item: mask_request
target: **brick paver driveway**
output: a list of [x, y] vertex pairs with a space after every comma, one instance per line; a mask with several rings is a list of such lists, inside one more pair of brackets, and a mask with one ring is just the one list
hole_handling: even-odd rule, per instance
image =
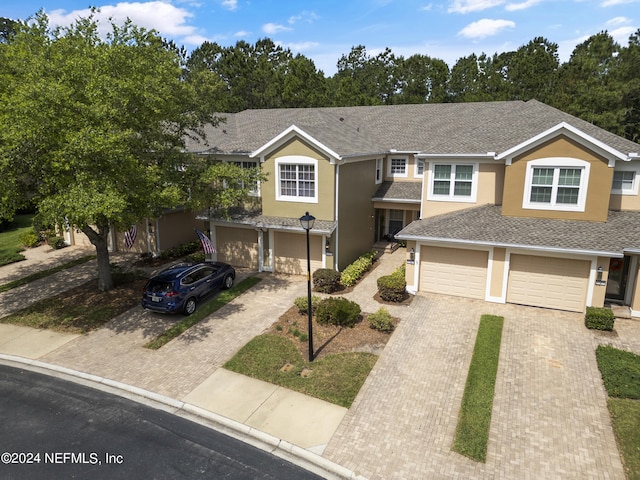
[[[598, 343], [608, 343], [633, 349], [640, 347], [640, 322], [633, 320], [616, 321], [628, 339], [590, 331], [584, 327], [583, 315], [521, 306], [493, 304], [460, 298], [421, 294], [416, 297], [323, 456], [370, 479], [467, 478], [547, 479], [588, 478], [625, 479], [606, 405], [606, 396], [596, 364], [594, 351]], [[505, 319], [486, 465], [477, 463], [451, 451], [458, 413], [480, 316], [485, 313], [502, 315]]]

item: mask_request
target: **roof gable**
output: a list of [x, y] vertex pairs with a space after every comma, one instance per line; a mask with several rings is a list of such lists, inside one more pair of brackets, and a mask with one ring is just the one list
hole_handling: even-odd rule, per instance
[[294, 125], [291, 126], [275, 137], [254, 151], [249, 156], [252, 158], [258, 157], [264, 160], [264, 157], [269, 153], [279, 148], [291, 140], [297, 137], [302, 139], [328, 156], [331, 163], [334, 163], [342, 157], [340, 155], [301, 129]]

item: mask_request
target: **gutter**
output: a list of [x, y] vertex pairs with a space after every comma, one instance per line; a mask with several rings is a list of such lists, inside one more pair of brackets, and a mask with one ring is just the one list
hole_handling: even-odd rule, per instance
[[[536, 246], [525, 244], [516, 244], [482, 241], [478, 241], [433, 237], [426, 237], [411, 235], [396, 235], [396, 239], [420, 242], [428, 242], [451, 243], [459, 245], [488, 246], [494, 247], [509, 248], [525, 249], [544, 252], [555, 253], [568, 253], [582, 255], [593, 255], [617, 258], [623, 258], [625, 253], [616, 252], [578, 249], [571, 249], [555, 247], [550, 247]], [[640, 249], [635, 251], [625, 249], [624, 252], [636, 253], [640, 253]]]

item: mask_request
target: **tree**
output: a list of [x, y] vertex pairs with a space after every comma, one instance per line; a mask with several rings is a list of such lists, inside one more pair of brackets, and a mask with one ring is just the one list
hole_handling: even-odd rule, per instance
[[576, 46], [568, 62], [562, 65], [559, 71], [558, 87], [553, 98], [554, 106], [612, 132], [623, 136], [624, 112], [619, 101], [622, 96], [622, 86], [615, 76], [620, 62], [620, 47], [606, 31], [592, 36], [582, 43]]
[[19, 22], [17, 22], [11, 19], [3, 17], [0, 17], [0, 43], [5, 43], [9, 42], [11, 38], [15, 35], [17, 26]]
[[186, 134], [197, 131], [203, 121], [216, 121], [197, 101], [194, 88], [182, 79], [182, 64], [177, 49], [167, 47], [155, 33], [135, 26], [129, 21], [120, 27], [114, 24], [106, 40], [99, 38], [97, 22], [91, 17], [79, 20], [70, 27], [50, 29], [47, 16], [39, 12], [32, 23], [21, 23], [12, 41], [0, 46], [0, 160], [0, 217], [11, 218], [16, 209], [31, 201], [45, 220], [81, 230], [97, 249], [99, 290], [107, 290], [113, 286], [107, 246], [111, 225], [127, 227], [148, 216], [153, 216], [188, 199], [182, 172], [186, 161], [182, 151]]
[[433, 59], [427, 56], [416, 54], [400, 62], [399, 73], [400, 92], [397, 98], [397, 103], [402, 104], [427, 103], [439, 103], [444, 102], [447, 98], [447, 82], [449, 74], [449, 69], [447, 65], [444, 61], [437, 59]]
[[557, 82], [557, 74], [559, 66], [558, 45], [542, 37], [536, 37], [527, 44], [519, 48], [511, 57], [508, 62], [508, 69], [509, 97], [513, 100], [525, 100], [536, 99], [543, 102], [548, 103], [555, 89]]
[[618, 82], [622, 85], [622, 96], [620, 100], [623, 111], [623, 133], [625, 137], [633, 141], [640, 142], [640, 28], [635, 33], [630, 36], [628, 46], [621, 49], [619, 67], [617, 71]]

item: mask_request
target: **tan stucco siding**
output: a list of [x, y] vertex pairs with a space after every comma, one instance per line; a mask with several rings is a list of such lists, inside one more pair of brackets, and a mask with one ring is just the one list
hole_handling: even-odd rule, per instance
[[640, 257], [636, 263], [635, 273], [635, 284], [632, 286], [631, 309], [632, 316], [636, 317], [640, 317]]
[[[606, 285], [599, 285], [595, 284], [593, 288], [592, 298], [590, 306], [597, 307], [603, 307], [605, 302], [606, 290]], [[597, 257], [596, 268], [602, 267], [603, 271], [602, 279], [605, 280], [608, 278], [609, 271], [610, 257]]]
[[162, 215], [157, 221], [151, 220], [154, 230], [157, 228], [157, 237], [159, 241], [159, 250], [163, 251], [176, 246], [198, 240], [194, 228], [202, 229], [205, 228], [205, 223], [201, 220], [196, 220], [196, 213], [189, 211], [178, 211]]
[[[261, 184], [262, 208], [262, 213], [267, 216], [276, 216], [294, 218], [300, 217], [307, 211], [318, 219], [334, 221], [335, 175], [335, 167], [331, 165], [328, 159], [319, 152], [298, 139], [294, 139], [269, 155], [262, 165], [262, 170], [267, 176], [267, 180]], [[306, 157], [317, 160], [316, 180], [318, 188], [318, 202], [304, 202], [277, 200], [277, 186], [278, 173], [276, 169], [276, 159], [288, 156], [295, 156]]]
[[502, 298], [504, 285], [506, 258], [506, 249], [504, 248], [495, 247], [493, 250], [491, 269], [490, 287], [489, 296], [495, 298]]
[[258, 269], [258, 233], [253, 229], [245, 228], [223, 227], [216, 227], [216, 240], [217, 260], [228, 263], [235, 266]]
[[[609, 203], [613, 173], [613, 169], [609, 167], [605, 159], [566, 137], [559, 137], [534, 149], [530, 152], [513, 160], [511, 165], [507, 166], [505, 170], [505, 176], [502, 214], [509, 216], [568, 219], [594, 221], [606, 221]], [[547, 158], [570, 158], [585, 161], [590, 164], [590, 170], [587, 188], [585, 208], [584, 212], [575, 211], [541, 210], [523, 208], [523, 202], [528, 161]]]
[[[307, 267], [306, 233], [275, 232], [274, 237], [274, 249], [275, 271], [279, 273], [283, 273], [299, 275], [306, 275]], [[320, 236], [310, 235], [310, 247], [311, 273], [322, 266], [322, 239]]]
[[[384, 157], [383, 164], [383, 179], [386, 181], [414, 181], [421, 180], [422, 176], [416, 174], [416, 165], [418, 161], [413, 154], [398, 153]], [[403, 158], [407, 160], [407, 167], [406, 176], [396, 176], [390, 174], [390, 164], [392, 158]]]
[[640, 211], [640, 195], [629, 195], [611, 194], [610, 197], [609, 209], [617, 211], [631, 210], [636, 211]]
[[378, 186], [375, 182], [375, 160], [346, 163], [338, 167], [339, 195], [338, 200], [339, 204], [338, 217], [338, 270], [343, 269], [361, 255], [372, 248], [375, 237], [375, 211], [372, 199]]
[[[422, 196], [423, 200], [422, 218], [424, 218], [469, 208], [477, 205], [490, 204], [501, 205], [503, 197], [504, 173], [505, 167], [503, 163], [479, 163], [478, 168], [478, 181], [476, 202], [461, 202], [438, 200], [430, 200], [428, 194], [430, 186], [429, 169], [425, 167], [425, 173]], [[436, 161], [434, 163], [444, 163]], [[456, 163], [448, 161], [446, 163]]]

